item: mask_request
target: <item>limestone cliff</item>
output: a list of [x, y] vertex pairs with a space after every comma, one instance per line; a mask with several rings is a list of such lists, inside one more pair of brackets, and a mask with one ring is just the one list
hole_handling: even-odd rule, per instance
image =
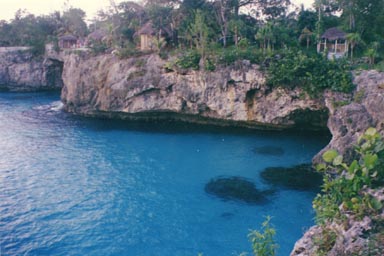
[[0, 90], [13, 91], [30, 91], [53, 90], [62, 88], [63, 84], [61, 77], [63, 63], [55, 59], [40, 57], [34, 57], [30, 52], [27, 47], [4, 47], [0, 49]]
[[319, 162], [324, 151], [331, 149], [336, 149], [342, 154], [347, 161], [354, 157], [353, 145], [356, 144], [357, 139], [364, 133], [367, 128], [374, 127], [384, 135], [384, 74], [373, 70], [368, 71], [356, 72], [354, 76], [354, 82], [356, 88], [352, 95], [345, 95], [337, 93], [326, 92], [325, 97], [325, 103], [330, 112], [330, 117], [327, 125], [332, 135], [332, 139], [328, 146], [324, 149], [314, 158], [314, 162]]
[[[326, 104], [330, 111], [330, 117], [328, 121], [328, 125], [333, 137], [329, 145], [314, 158], [314, 162], [320, 162], [322, 153], [326, 150], [331, 149], [335, 149], [344, 155], [344, 160], [349, 161], [355, 157], [353, 147], [357, 144], [357, 140], [365, 131], [369, 127], [375, 127], [384, 137], [384, 73], [371, 70], [355, 74], [354, 82], [357, 87], [352, 96], [328, 93], [326, 98]], [[345, 221], [341, 224], [334, 221], [327, 223], [326, 227], [315, 226], [308, 230], [300, 240], [296, 244], [290, 256], [307, 256], [318, 255], [319, 237], [323, 237], [327, 230], [332, 230], [337, 236], [333, 244], [330, 245], [327, 252], [320, 255], [336, 256], [341, 255], [382, 255], [383, 244], [382, 227], [379, 223], [384, 221], [384, 211], [382, 208], [380, 216], [375, 216], [375, 220], [370, 216], [366, 216], [360, 220], [352, 215], [345, 216]], [[369, 193], [380, 202], [384, 204], [384, 187], [379, 187], [373, 190]], [[338, 106], [341, 102], [343, 106]]]
[[98, 116], [106, 116], [132, 119], [159, 118], [175, 119], [191, 122], [240, 126], [254, 128], [280, 129], [297, 127], [307, 129], [325, 129], [328, 113], [322, 99], [310, 99], [306, 94], [299, 90], [271, 89], [265, 86], [265, 77], [257, 65], [251, 65], [248, 61], [239, 62], [230, 67], [221, 68], [214, 72], [192, 71], [179, 73], [175, 71], [167, 72], [164, 68], [166, 62], [155, 55], [149, 55], [141, 57], [121, 60], [112, 55], [105, 55], [94, 57], [90, 57], [85, 54], [69, 54], [64, 57], [64, 62], [62, 100], [67, 111], [83, 115]]
[[[353, 158], [353, 146], [360, 135], [369, 127], [376, 127], [383, 135], [384, 131], [384, 73], [373, 71], [364, 71], [354, 76], [355, 90], [351, 95], [332, 92], [325, 92], [323, 96], [311, 100], [302, 90], [271, 89], [265, 85], [265, 77], [257, 65], [252, 65], [246, 61], [235, 63], [232, 67], [221, 68], [214, 72], [190, 71], [186, 72], [166, 71], [164, 67], [166, 62], [155, 55], [151, 55], [135, 58], [120, 60], [112, 55], [90, 57], [84, 53], [64, 55], [64, 62], [62, 100], [67, 111], [83, 115], [116, 117], [131, 119], [152, 119], [159, 118], [176, 119], [191, 122], [208, 123], [256, 128], [281, 129], [292, 128], [322, 129], [328, 127], [332, 135], [332, 140], [324, 150], [332, 148], [345, 155], [345, 160]], [[364, 233], [371, 229], [371, 221], [368, 216], [361, 221], [349, 221], [348, 228], [338, 227], [343, 236], [338, 239], [329, 255], [337, 255], [341, 251], [349, 254], [357, 248], [363, 250], [369, 241], [364, 237]], [[296, 245], [291, 255], [314, 255], [316, 247], [313, 239], [322, 229], [316, 225], [310, 229]], [[384, 202], [383, 189], [378, 191], [380, 200]], [[320, 160], [322, 152], [314, 158], [315, 163]]]

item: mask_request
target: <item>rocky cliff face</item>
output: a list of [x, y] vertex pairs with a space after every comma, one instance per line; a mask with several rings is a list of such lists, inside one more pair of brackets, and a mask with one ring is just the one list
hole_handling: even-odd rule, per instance
[[62, 97], [66, 110], [79, 114], [94, 116], [105, 116], [134, 119], [159, 118], [168, 118], [200, 123], [209, 123], [221, 125], [229, 125], [258, 128], [280, 129], [297, 127], [307, 129], [325, 129], [328, 112], [322, 99], [309, 99], [301, 90], [270, 89], [265, 86], [265, 78], [257, 65], [252, 65], [246, 61], [237, 63], [231, 67], [220, 69], [214, 72], [191, 71], [181, 74], [175, 71], [166, 72], [164, 68], [166, 62], [156, 55], [120, 60], [112, 55], [106, 55], [95, 57], [82, 56], [75, 54], [64, 55], [64, 65], [63, 78], [65, 85], [62, 91]]
[[[375, 127], [384, 137], [384, 74], [372, 70], [370, 71], [364, 71], [359, 74], [355, 74], [354, 82], [357, 86], [353, 95], [345, 95], [328, 93], [325, 98], [327, 107], [330, 109], [330, 117], [328, 121], [328, 126], [333, 136], [330, 144], [314, 158], [314, 162], [320, 162], [323, 152], [329, 149], [335, 149], [342, 153], [346, 161], [350, 161], [354, 156], [354, 152], [353, 147], [356, 143], [358, 138], [370, 127]], [[382, 231], [377, 228], [379, 220], [384, 221], [384, 210], [382, 210], [380, 216], [376, 216], [375, 222], [370, 216], [365, 216], [362, 220], [356, 219], [353, 215], [347, 216], [345, 221], [342, 224], [334, 222], [327, 223], [326, 227], [315, 226], [308, 230], [300, 240], [296, 244], [290, 256], [307, 256], [318, 255], [319, 237], [323, 237], [327, 230], [331, 230], [338, 235], [326, 254], [330, 256], [347, 255], [382, 255], [383, 238]], [[380, 202], [384, 204], [384, 187], [377, 188], [369, 193]], [[341, 104], [345, 106], [337, 106]]]
[[4, 48], [0, 48], [0, 90], [13, 91], [27, 91], [50, 90], [55, 90], [62, 88], [63, 84], [61, 77], [63, 63], [59, 60], [46, 58], [36, 58], [30, 53], [26, 47], [8, 47]]
[[354, 77], [354, 84], [356, 84], [356, 89], [352, 95], [346, 95], [335, 93], [325, 93], [325, 103], [330, 112], [330, 117], [327, 125], [332, 135], [332, 139], [328, 146], [323, 150], [314, 158], [314, 162], [319, 162], [324, 151], [331, 149], [335, 149], [344, 155], [345, 160], [351, 160], [354, 156], [353, 146], [357, 140], [365, 131], [368, 127], [374, 127], [384, 135], [384, 73], [372, 70], [370, 71], [364, 71], [360, 73], [356, 73]]
[[[323, 151], [332, 148], [345, 155], [345, 160], [353, 158], [353, 146], [360, 135], [369, 127], [376, 127], [384, 136], [384, 73], [373, 71], [364, 71], [355, 75], [354, 82], [357, 87], [353, 94], [344, 94], [328, 92], [317, 99], [310, 99], [300, 90], [271, 89], [265, 86], [265, 78], [257, 65], [252, 65], [247, 62], [240, 62], [231, 67], [221, 69], [214, 72], [204, 72], [192, 71], [180, 73], [173, 71], [168, 73], [164, 69], [165, 62], [154, 55], [122, 60], [110, 55], [91, 57], [69, 54], [64, 57], [64, 66], [63, 77], [65, 85], [62, 91], [62, 97], [66, 110], [79, 114], [93, 116], [103, 116], [136, 119], [170, 118], [193, 122], [275, 129], [295, 128], [319, 129], [328, 127], [333, 137], [328, 146], [314, 158], [315, 163], [320, 161]], [[341, 255], [340, 252], [348, 254], [360, 249], [365, 249], [369, 242], [364, 236], [372, 227], [371, 219], [365, 218], [360, 221], [349, 220], [347, 227], [331, 224], [344, 235], [337, 239], [335, 245], [328, 255]], [[296, 245], [291, 255], [316, 255], [315, 237], [323, 231], [316, 225], [310, 229]], [[384, 189], [380, 189], [377, 198], [384, 202]]]

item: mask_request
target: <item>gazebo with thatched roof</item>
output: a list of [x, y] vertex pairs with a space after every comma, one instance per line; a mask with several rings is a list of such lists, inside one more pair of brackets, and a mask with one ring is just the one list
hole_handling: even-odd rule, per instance
[[151, 21], [149, 21], [137, 31], [134, 35], [135, 36], [139, 36], [140, 38], [140, 50], [144, 51], [149, 50], [153, 50], [154, 46], [154, 40], [156, 39], [163, 38], [165, 39], [170, 37], [171, 36], [171, 32], [166, 28], [161, 28], [158, 30], [155, 29]]
[[61, 36], [58, 39], [58, 44], [61, 49], [71, 48], [75, 48], [77, 44], [78, 38], [76, 36], [69, 34]]
[[346, 33], [335, 27], [334, 27], [325, 31], [323, 35], [321, 37], [319, 42], [317, 46], [317, 52], [319, 53], [328, 51], [328, 59], [339, 58], [340, 58], [344, 56], [348, 53], [348, 43], [346, 37]]

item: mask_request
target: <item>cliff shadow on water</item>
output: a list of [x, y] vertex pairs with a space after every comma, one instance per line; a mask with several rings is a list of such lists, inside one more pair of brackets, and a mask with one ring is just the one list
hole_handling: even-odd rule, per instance
[[315, 131], [298, 128], [292, 128], [284, 130], [277, 130], [259, 127], [258, 129], [239, 126], [235, 124], [232, 125], [228, 124], [224, 126], [222, 125], [217, 125], [209, 123], [198, 123], [187, 121], [182, 121], [169, 118], [162, 118], [158, 119], [154, 118], [148, 118], [136, 120], [126, 120], [119, 118], [113, 118], [93, 117], [72, 115], [72, 118], [85, 121], [89, 124], [91, 129], [103, 131], [104, 130], [127, 130], [154, 133], [199, 133], [220, 134], [224, 134], [240, 136], [250, 136], [254, 135], [261, 136], [273, 136], [282, 137], [286, 136], [303, 137], [312, 137], [317, 138], [327, 143], [331, 139], [331, 135], [328, 130]]

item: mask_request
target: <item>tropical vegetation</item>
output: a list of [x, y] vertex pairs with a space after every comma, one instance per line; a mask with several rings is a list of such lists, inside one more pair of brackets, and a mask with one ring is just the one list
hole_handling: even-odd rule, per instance
[[[0, 46], [32, 46], [41, 52], [42, 46], [45, 42], [55, 41], [59, 35], [70, 34], [82, 38], [95, 31], [101, 30], [105, 33], [102, 50], [115, 49], [123, 51], [127, 48], [134, 49], [138, 39], [136, 32], [147, 22], [151, 20], [156, 31], [166, 27], [170, 34], [166, 42], [159, 41], [157, 52], [166, 47], [169, 50], [187, 49], [197, 51], [203, 61], [216, 59], [215, 51], [220, 52], [224, 49], [235, 53], [238, 48], [253, 47], [253, 50], [262, 54], [272, 56], [289, 49], [294, 51], [302, 49], [305, 53], [317, 50], [315, 46], [320, 36], [329, 27], [339, 27], [348, 33], [349, 45], [349, 55], [356, 65], [367, 66], [372, 66], [383, 61], [384, 51], [384, 2], [380, 0], [315, 0], [312, 8], [296, 7], [288, 0], [159, 0], [125, 1], [118, 4], [111, 0], [110, 5], [107, 9], [99, 11], [98, 15], [86, 23], [86, 13], [82, 10], [68, 5], [61, 11], [56, 11], [48, 15], [35, 16], [24, 10], [17, 11], [13, 19], [9, 21], [0, 20]], [[258, 57], [255, 61], [261, 61]]]
[[[368, 128], [358, 141], [355, 150], [355, 159], [349, 163], [343, 162], [343, 157], [335, 150], [326, 151], [323, 155], [324, 163], [317, 165], [317, 169], [324, 173], [323, 193], [318, 195], [314, 200], [313, 205], [316, 212], [316, 221], [322, 228], [323, 232], [316, 240], [320, 255], [327, 255], [327, 253], [333, 246], [338, 235], [338, 229], [330, 229], [331, 223], [342, 225], [352, 219], [357, 221], [361, 220], [365, 217], [369, 216], [373, 224], [370, 232], [365, 236], [374, 242], [374, 248], [368, 248], [369, 252], [361, 252], [357, 255], [380, 255], [384, 248], [381, 240], [384, 236], [382, 227], [383, 219], [382, 214], [384, 206], [382, 201], [377, 196], [377, 192], [384, 187], [384, 141], [381, 135], [373, 128]], [[380, 240], [376, 243], [377, 238]]]
[[[350, 70], [354, 68], [377, 68], [384, 71], [384, 0], [315, 0], [312, 8], [294, 7], [289, 0], [147, 0], [139, 2], [125, 1], [118, 4], [111, 0], [108, 9], [99, 11], [98, 15], [87, 23], [85, 11], [69, 6], [48, 15], [35, 16], [24, 10], [17, 11], [11, 21], [0, 20], [0, 47], [15, 46], [31, 46], [34, 54], [42, 54], [46, 43], [57, 43], [59, 36], [72, 34], [78, 38], [84, 38], [94, 31], [104, 31], [103, 40], [91, 47], [96, 53], [114, 52], [122, 58], [143, 54], [137, 48], [139, 38], [135, 33], [150, 20], [157, 32], [165, 28], [170, 32], [166, 39], [158, 37], [154, 51], [166, 59], [170, 56], [176, 56], [166, 65], [166, 69], [188, 69], [212, 71], [219, 66], [226, 66], [245, 59], [264, 68], [268, 76], [268, 84], [272, 87], [302, 87], [310, 96], [315, 96], [323, 90], [330, 89], [335, 91], [348, 92], [353, 89]], [[370, 193], [373, 189], [384, 185], [384, 141], [375, 129], [368, 129], [356, 145], [356, 159], [350, 163], [345, 163], [342, 156], [333, 150], [327, 152], [322, 156], [325, 163], [318, 166], [318, 170], [324, 171], [324, 180], [323, 193], [317, 196], [314, 202], [318, 224], [323, 225], [335, 220], [342, 222], [348, 213], [360, 218], [367, 215], [374, 215], [383, 210], [383, 205]], [[316, 53], [316, 44], [325, 30], [335, 26], [346, 32], [349, 48], [347, 56], [340, 60], [327, 60], [326, 55]], [[250, 236], [254, 251], [257, 255], [263, 250], [273, 256], [276, 246], [273, 241], [274, 231], [267, 220], [263, 225], [264, 231], [253, 231]], [[328, 233], [326, 237], [335, 239], [334, 233]]]

